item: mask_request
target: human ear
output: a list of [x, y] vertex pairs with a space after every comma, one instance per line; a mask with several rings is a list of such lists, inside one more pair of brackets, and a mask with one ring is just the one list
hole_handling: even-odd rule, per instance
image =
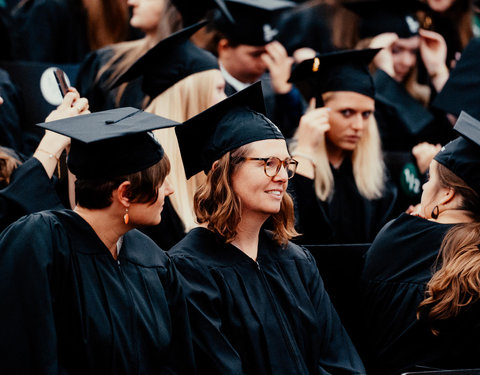
[[130, 181], [123, 181], [118, 187], [112, 194], [113, 195], [113, 199], [115, 199], [121, 204], [125, 207], [129, 207], [130, 205], [130, 189], [131, 185]]

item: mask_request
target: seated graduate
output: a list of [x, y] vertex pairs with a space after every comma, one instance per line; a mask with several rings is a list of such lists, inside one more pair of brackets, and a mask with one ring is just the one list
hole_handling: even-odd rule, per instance
[[261, 85], [257, 83], [199, 114], [176, 129], [187, 175], [191, 176], [201, 170], [207, 172], [207, 181], [195, 195], [195, 209], [200, 227], [192, 229], [169, 253], [183, 277], [192, 327], [196, 361], [198, 372], [204, 374], [355, 374], [364, 372], [362, 363], [329, 299], [312, 255], [306, 250], [288, 241], [296, 234], [293, 225], [293, 203], [286, 190], [288, 181], [295, 173], [297, 162], [290, 157], [283, 135], [265, 115]]
[[373, 81], [368, 70], [368, 64], [379, 49], [367, 49], [365, 50], [352, 50], [328, 53], [303, 61], [292, 72], [291, 81], [308, 80], [313, 87], [314, 99], [318, 108], [312, 109], [302, 117], [293, 141], [290, 147], [292, 154], [299, 162], [297, 173], [291, 182], [290, 186], [295, 203], [296, 229], [303, 235], [296, 241], [306, 244], [343, 243], [370, 243], [377, 233], [390, 219], [396, 195], [396, 189], [387, 179], [383, 160], [380, 140], [374, 116], [375, 102], [374, 97], [375, 91]]
[[[142, 90], [150, 99], [146, 111], [180, 122], [183, 122], [225, 98], [225, 82], [219, 68], [216, 58], [210, 53], [194, 45], [189, 39], [196, 31], [205, 26], [206, 22], [200, 22], [171, 35], [161, 41], [143, 56], [123, 75], [119, 79], [114, 86], [142, 77]], [[147, 227], [143, 229], [160, 247], [167, 250], [175, 244], [191, 229], [196, 226], [193, 208], [193, 196], [198, 187], [205, 179], [204, 173], [198, 174], [187, 181], [185, 174], [176, 136], [173, 128], [155, 130], [154, 134], [170, 157], [172, 165], [171, 172], [167, 178], [175, 190], [175, 194], [167, 198], [162, 221], [158, 226]]]
[[382, 142], [386, 164], [399, 191], [395, 215], [405, 211], [409, 205], [418, 203], [421, 195], [421, 185], [430, 162], [441, 146], [455, 138], [451, 125], [444, 115], [430, 106], [431, 101], [441, 89], [448, 77], [449, 71], [446, 64], [447, 48], [445, 41], [440, 34], [421, 28], [417, 13], [428, 10], [428, 5], [416, 0], [392, 0], [387, 2], [380, 0], [363, 0], [345, 3], [346, 7], [360, 16], [358, 32], [359, 40], [357, 47], [383, 48], [373, 60], [376, 105], [375, 114]]
[[169, 171], [169, 162], [160, 145], [147, 131], [177, 123], [133, 108], [121, 108], [42, 124], [44, 128], [73, 138], [67, 166], [77, 178], [75, 185], [77, 204], [74, 210], [50, 210], [25, 216], [5, 229], [0, 236], [0, 298], [7, 308], [1, 309], [0, 318], [2, 337], [0, 344], [2, 371], [6, 373], [81, 374], [194, 374], [189, 326], [184, 296], [173, 264], [167, 255], [135, 227], [159, 224], [164, 198], [173, 192], [165, 178]]
[[480, 325], [478, 319], [480, 282], [480, 181], [478, 172], [480, 165], [480, 122], [464, 112], [459, 118], [455, 127], [462, 136], [443, 147], [431, 163], [429, 181], [424, 184], [420, 209], [417, 216], [402, 214], [383, 228], [367, 253], [361, 282], [362, 318], [358, 325], [365, 331], [356, 342], [365, 362], [369, 374], [399, 374], [416, 366], [446, 369], [480, 367]]
[[[24, 161], [23, 156], [8, 148], [1, 147], [0, 162], [0, 232], [10, 224], [24, 215], [48, 209], [59, 209], [70, 206], [70, 201], [75, 201], [68, 196], [67, 188], [63, 191], [53, 176], [55, 171], [59, 166], [59, 160], [62, 152], [70, 147], [70, 138], [47, 130], [41, 140], [32, 157]], [[73, 87], [72, 87], [56, 110], [52, 111], [45, 121], [52, 121], [60, 119], [89, 113], [88, 101], [84, 98], [80, 98], [79, 94]]]

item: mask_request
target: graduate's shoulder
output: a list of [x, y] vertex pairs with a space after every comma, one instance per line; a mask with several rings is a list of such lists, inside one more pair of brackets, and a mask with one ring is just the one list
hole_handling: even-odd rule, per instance
[[170, 258], [165, 251], [158, 246], [152, 239], [137, 229], [135, 229], [128, 232], [124, 235], [124, 245], [126, 248], [127, 254], [126, 256], [129, 261], [143, 267], [169, 267], [170, 263]]

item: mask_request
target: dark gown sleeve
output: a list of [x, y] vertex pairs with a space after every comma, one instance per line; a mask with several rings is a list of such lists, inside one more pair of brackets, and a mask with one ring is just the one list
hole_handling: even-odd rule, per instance
[[68, 248], [68, 242], [61, 232], [47, 222], [39, 215], [32, 215], [21, 219], [6, 229], [0, 236], [0, 298], [3, 306], [0, 310], [0, 331], [2, 335], [0, 346], [1, 372], [7, 374], [63, 374], [58, 359], [57, 335], [54, 316], [55, 296], [55, 288], [62, 288], [57, 278], [66, 268], [61, 265], [66, 263], [54, 249]]
[[305, 272], [309, 271], [309, 275], [308, 288], [310, 292], [312, 303], [317, 313], [317, 319], [321, 322], [323, 322], [321, 335], [322, 339], [322, 345], [317, 349], [320, 351], [318, 369], [318, 374], [361, 374], [365, 373], [364, 367], [355, 347], [342, 324], [338, 315], [324, 287], [322, 279], [318, 271], [314, 258], [309, 252], [305, 250], [308, 255], [311, 266]]
[[38, 159], [32, 157], [18, 167], [12, 174], [10, 184], [0, 191], [0, 230], [2, 230], [17, 219], [27, 214], [37, 212], [48, 209], [59, 209], [64, 208], [52, 182], [48, 177], [42, 165]]
[[227, 337], [223, 332], [221, 313], [222, 307], [220, 293], [210, 272], [204, 265], [192, 258], [183, 256], [174, 256], [173, 259], [179, 272], [187, 277], [181, 277], [187, 299], [190, 319], [195, 323], [192, 328], [196, 363], [199, 369], [209, 369], [208, 373], [212, 375], [219, 374], [240, 375], [244, 374], [240, 356], [231, 344]]

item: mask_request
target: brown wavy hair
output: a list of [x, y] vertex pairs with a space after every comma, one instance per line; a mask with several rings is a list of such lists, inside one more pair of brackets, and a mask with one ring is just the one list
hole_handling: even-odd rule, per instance
[[[440, 186], [454, 189], [455, 193], [462, 197], [461, 204], [457, 209], [467, 211], [473, 221], [469, 223], [461, 223], [456, 225], [448, 231], [444, 238], [436, 261], [434, 265], [434, 275], [426, 286], [425, 298], [418, 307], [417, 318], [421, 318], [433, 323], [453, 318], [455, 317], [468, 306], [480, 299], [480, 197], [478, 193], [467, 185], [464, 181], [444, 166], [436, 163]], [[431, 328], [434, 334], [440, 333], [436, 328]]]
[[[227, 243], [232, 242], [237, 234], [237, 229], [241, 219], [242, 213], [242, 207], [241, 202], [232, 188], [232, 176], [238, 168], [243, 162], [242, 158], [246, 156], [249, 149], [249, 145], [245, 145], [240, 147], [232, 152], [228, 152], [219, 159], [217, 164], [207, 175], [207, 180], [197, 191], [194, 198], [194, 208], [198, 223], [207, 223], [208, 229], [222, 236]], [[273, 238], [278, 244], [283, 246], [287, 244], [290, 239], [298, 235], [294, 228], [294, 218], [293, 201], [289, 194], [285, 193], [281, 203], [281, 207], [279, 212], [270, 216], [269, 220], [269, 224], [273, 232]]]

